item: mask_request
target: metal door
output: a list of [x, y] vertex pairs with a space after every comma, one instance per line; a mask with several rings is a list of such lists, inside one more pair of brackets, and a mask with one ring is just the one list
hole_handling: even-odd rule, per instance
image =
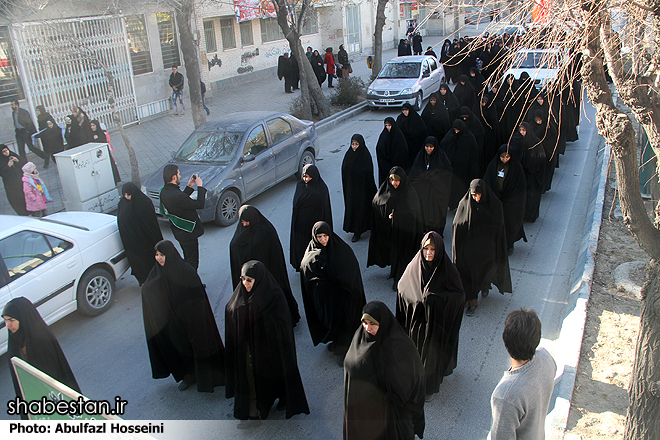
[[346, 20], [347, 42], [347, 48], [348, 53], [352, 54], [361, 52], [360, 22], [360, 12], [359, 5], [354, 5], [352, 6], [346, 6]]

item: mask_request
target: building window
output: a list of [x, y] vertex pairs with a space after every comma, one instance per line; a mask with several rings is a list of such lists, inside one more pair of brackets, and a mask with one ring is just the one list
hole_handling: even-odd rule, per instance
[[242, 46], [250, 46], [254, 44], [253, 37], [252, 25], [252, 21], [245, 21], [240, 23], [240, 28], [241, 40]]
[[302, 35], [306, 35], [318, 33], [318, 22], [316, 10], [315, 8], [309, 8], [306, 13], [304, 19], [302, 29], [301, 28]]
[[217, 52], [217, 45], [216, 40], [213, 20], [207, 20], [203, 22], [204, 33], [206, 44], [206, 49], [207, 53]]
[[181, 65], [179, 52], [178, 41], [174, 19], [174, 14], [171, 12], [162, 12], [156, 14], [158, 26], [159, 36], [164, 68], [168, 69], [172, 67]]
[[14, 99], [24, 99], [25, 97], [18, 71], [12, 46], [8, 27], [0, 27], [0, 103], [4, 103], [9, 102]]
[[132, 66], [134, 75], [139, 75], [152, 72], [153, 71], [147, 34], [145, 23], [144, 15], [131, 15], [125, 17], [125, 24]]
[[221, 32], [223, 47], [224, 50], [235, 48], [236, 46], [233, 25], [233, 18], [225, 18], [220, 20]]
[[285, 38], [278, 23], [276, 18], [268, 18], [266, 19], [260, 19], [261, 29], [261, 33], [262, 43], [283, 39]]

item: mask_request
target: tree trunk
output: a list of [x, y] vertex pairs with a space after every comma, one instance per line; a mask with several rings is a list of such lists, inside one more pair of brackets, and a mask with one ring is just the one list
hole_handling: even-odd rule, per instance
[[306, 56], [301, 43], [298, 38], [297, 45], [295, 41], [289, 41], [290, 47], [296, 58], [299, 68], [301, 97], [302, 111], [302, 115], [303, 119], [312, 120], [313, 117], [312, 112], [308, 82], [310, 80], [315, 83], [318, 84], [316, 77]]
[[640, 320], [639, 334], [636, 346], [635, 361], [628, 391], [630, 402], [627, 413], [624, 440], [660, 440], [660, 374], [660, 263], [653, 258], [647, 266], [646, 282], [642, 290], [642, 306]]
[[378, 0], [374, 32], [374, 62], [372, 70], [372, 78], [374, 78], [380, 71], [382, 67], [382, 52], [383, 48], [382, 45], [383, 41], [382, 36], [382, 31], [386, 21], [385, 10], [388, 0]]
[[181, 46], [188, 84], [191, 106], [191, 111], [195, 128], [196, 128], [206, 123], [206, 115], [202, 105], [199, 64], [197, 54], [197, 47], [194, 40], [191, 25], [191, 21], [194, 4], [194, 0], [183, 0], [176, 9], [176, 15], [179, 32]]

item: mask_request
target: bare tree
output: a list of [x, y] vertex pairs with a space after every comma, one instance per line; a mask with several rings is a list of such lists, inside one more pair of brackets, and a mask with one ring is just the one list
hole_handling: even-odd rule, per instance
[[382, 45], [383, 41], [382, 37], [382, 33], [386, 20], [385, 11], [386, 5], [389, 0], [378, 0], [374, 32], [374, 64], [372, 70], [374, 78], [379, 73], [382, 67]]
[[302, 27], [306, 18], [307, 12], [311, 6], [311, 0], [272, 0], [277, 12], [277, 21], [298, 63], [301, 85], [301, 96], [303, 111], [303, 118], [308, 119], [312, 119], [312, 101], [314, 102], [318, 117], [322, 119], [330, 115], [330, 109], [328, 101], [323, 93], [310, 63], [306, 61], [307, 59], [300, 40], [300, 36]]

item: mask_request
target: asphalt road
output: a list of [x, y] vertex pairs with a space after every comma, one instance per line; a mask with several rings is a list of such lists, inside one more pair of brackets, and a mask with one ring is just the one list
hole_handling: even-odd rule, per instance
[[[152, 380], [143, 328], [139, 288], [133, 276], [125, 275], [117, 284], [118, 292], [114, 306], [102, 316], [91, 318], [75, 313], [54, 324], [52, 328], [60, 342], [84, 394], [90, 398], [112, 400], [116, 395], [128, 401], [124, 418], [131, 420], [213, 420], [209, 422], [184, 422], [170, 424], [164, 435], [156, 434], [155, 438], [224, 438], [285, 439], [314, 437], [319, 440], [342, 439], [343, 391], [343, 370], [323, 346], [313, 347], [304, 318], [295, 330], [299, 365], [311, 412], [285, 421], [283, 412], [272, 411], [268, 421], [253, 430], [239, 431], [233, 418], [233, 400], [226, 400], [222, 386], [212, 394], [197, 393], [194, 387], [180, 393], [173, 379]], [[543, 324], [543, 345], [554, 351], [553, 342], [558, 336], [562, 319], [567, 313], [573, 268], [578, 255], [594, 171], [595, 152], [593, 108], [588, 105], [580, 130], [580, 140], [569, 144], [554, 178], [553, 189], [542, 197], [540, 217], [534, 224], [524, 224], [529, 243], [518, 242], [510, 259], [513, 293], [502, 296], [495, 291], [481, 303], [473, 317], [464, 317], [460, 339], [458, 367], [444, 382], [434, 400], [426, 404], [426, 439], [486, 439], [490, 424], [490, 394], [510, 363], [501, 339], [504, 317], [511, 311], [521, 307], [532, 307], [539, 313]], [[321, 150], [317, 165], [330, 190], [336, 231], [353, 249], [361, 265], [367, 300], [382, 300], [394, 311], [395, 295], [387, 278], [390, 269], [366, 268], [368, 233], [357, 243], [350, 243], [351, 235], [339, 230], [344, 216], [340, 173], [341, 163], [353, 133], [362, 133], [375, 161], [375, 146], [386, 116], [396, 116], [398, 111], [364, 112], [321, 136]], [[205, 283], [218, 326], [224, 340], [224, 307], [232, 292], [230, 279], [228, 246], [235, 229], [206, 224], [206, 234], [200, 240], [200, 276]], [[292, 177], [251, 201], [277, 227], [288, 261], [288, 248], [292, 200], [296, 181]], [[5, 354], [0, 360], [0, 396], [14, 397]], [[298, 275], [289, 265], [289, 276], [300, 310], [304, 313]], [[446, 249], [451, 256], [451, 214], [445, 231]], [[160, 221], [165, 237], [173, 240], [166, 222]], [[0, 419], [10, 419], [5, 410], [0, 412]]]

